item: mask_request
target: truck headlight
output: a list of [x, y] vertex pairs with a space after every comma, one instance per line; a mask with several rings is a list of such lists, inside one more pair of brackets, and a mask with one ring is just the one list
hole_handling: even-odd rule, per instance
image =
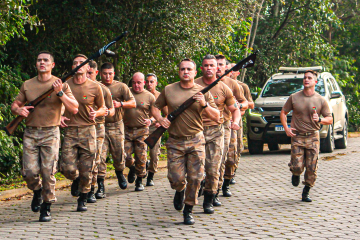
[[251, 115], [258, 116], [262, 116], [263, 109], [260, 107], [256, 107], [253, 109], [249, 109], [249, 114]]

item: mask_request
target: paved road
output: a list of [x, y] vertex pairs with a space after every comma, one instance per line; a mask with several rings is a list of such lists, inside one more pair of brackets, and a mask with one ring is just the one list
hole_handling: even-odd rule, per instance
[[76, 198], [71, 197], [69, 188], [57, 192], [58, 202], [52, 206], [53, 221], [49, 223], [38, 223], [38, 213], [31, 212], [30, 205], [31, 198], [27, 197], [21, 200], [15, 200], [7, 202], [1, 202], [0, 223], [0, 238], [6, 238], [17, 239], [21, 238], [88, 239], [100, 238], [109, 239], [190, 239], [200, 238], [207, 239], [326, 239], [359, 239], [360, 225], [359, 205], [360, 183], [360, 166], [359, 162], [360, 144], [360, 138], [350, 138], [347, 150], [337, 150], [331, 154], [322, 154], [322, 159], [319, 163], [319, 167], [317, 184], [311, 191], [312, 203], [300, 202], [302, 187], [292, 187], [290, 180], [291, 175], [287, 166], [289, 159], [289, 150], [281, 150], [277, 152], [266, 152], [260, 156], [243, 155], [242, 164], [237, 179], [237, 184], [232, 187], [233, 197], [229, 198], [220, 197], [224, 206], [216, 209], [215, 215], [203, 215], [201, 205], [194, 207], [196, 224], [192, 226], [186, 226], [182, 224], [182, 213], [173, 209], [172, 200], [174, 192], [170, 187], [164, 171], [156, 175], [155, 187], [147, 187], [144, 192], [134, 192], [133, 183], [128, 190], [119, 190], [115, 180], [110, 180], [107, 189], [109, 197], [94, 204], [88, 204], [88, 211], [84, 213], [76, 213]]

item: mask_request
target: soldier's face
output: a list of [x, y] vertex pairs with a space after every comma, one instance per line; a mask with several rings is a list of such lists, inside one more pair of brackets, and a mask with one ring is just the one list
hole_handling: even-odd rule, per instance
[[135, 92], [138, 93], [142, 92], [144, 90], [145, 82], [144, 78], [137, 76], [135, 77], [133, 77], [132, 82], [132, 87]]
[[102, 70], [100, 75], [101, 77], [102, 82], [107, 85], [113, 84], [112, 83], [115, 75], [114, 70], [113, 68], [110, 69], [104, 69]]
[[98, 70], [90, 67], [88, 71], [87, 72], [87, 77], [94, 81], [96, 81], [96, 77], [98, 74]]
[[43, 53], [38, 55], [36, 63], [36, 67], [39, 73], [52, 72], [50, 71], [54, 68], [55, 64], [52, 60], [50, 54]]
[[157, 81], [154, 76], [149, 76], [148, 78], [147, 76], [146, 82], [146, 86], [147, 90], [151, 92], [154, 91], [157, 85]]
[[[78, 57], [73, 60], [72, 69], [76, 68], [78, 66], [87, 60], [83, 57]], [[80, 68], [76, 73], [77, 74], [86, 74], [89, 69], [90, 68], [88, 64], [86, 64]]]
[[240, 73], [239, 71], [232, 71], [231, 75], [229, 76], [233, 79], [236, 80]]
[[317, 82], [316, 76], [313, 74], [309, 72], [307, 73], [305, 73], [303, 81], [304, 88], [311, 88], [315, 86]]
[[201, 70], [202, 69], [203, 76], [207, 78], [212, 78], [217, 75], [216, 74], [217, 70], [218, 70], [217, 63], [216, 59], [207, 59], [203, 60], [202, 66]]
[[192, 62], [188, 61], [182, 61], [179, 67], [179, 76], [182, 81], [190, 81], [194, 80], [195, 77], [197, 73], [196, 69], [195, 71], [195, 66]]
[[225, 72], [226, 68], [226, 60], [224, 59], [217, 59], [218, 66], [217, 77], [218, 77], [222, 76]]

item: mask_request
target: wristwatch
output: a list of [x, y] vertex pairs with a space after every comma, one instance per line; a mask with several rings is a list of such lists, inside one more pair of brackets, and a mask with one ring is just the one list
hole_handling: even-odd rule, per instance
[[207, 106], [208, 108], [208, 101], [205, 106], [201, 106], [204, 110]]
[[60, 91], [56, 94], [58, 97], [62, 97], [64, 93], [62, 90]]
[[123, 107], [123, 103], [124, 102], [120, 101], [121, 107]]
[[319, 118], [318, 122], [320, 123], [321, 122], [321, 118]]

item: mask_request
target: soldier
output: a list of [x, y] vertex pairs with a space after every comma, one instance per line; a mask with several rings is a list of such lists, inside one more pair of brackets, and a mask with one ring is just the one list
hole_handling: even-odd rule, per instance
[[[222, 157], [222, 151], [224, 143], [224, 132], [222, 124], [224, 122], [223, 115], [224, 106], [226, 106], [232, 114], [232, 123], [231, 128], [235, 130], [240, 128], [238, 124], [240, 117], [240, 112], [238, 108], [232, 92], [226, 84], [220, 81], [215, 87], [211, 88], [210, 92], [213, 96], [216, 104], [220, 113], [220, 121], [214, 121], [204, 115], [203, 117], [204, 135], [206, 144], [205, 145], [206, 154], [205, 167], [206, 176], [205, 177], [204, 198], [203, 207], [205, 213], [210, 214], [214, 213], [213, 205], [213, 201], [217, 193], [218, 187], [220, 166]], [[203, 76], [195, 80], [196, 83], [204, 87], [206, 87], [216, 80], [217, 62], [214, 55], [206, 55], [202, 62], [202, 67], [201, 67]]]
[[180, 210], [184, 207], [183, 213], [184, 217], [184, 223], [190, 225], [194, 224], [195, 222], [192, 216], [192, 207], [198, 203], [197, 195], [204, 172], [205, 156], [205, 141], [203, 133], [202, 116], [202, 112], [208, 117], [217, 122], [221, 119], [210, 91], [204, 95], [198, 92], [204, 88], [193, 81], [196, 74], [196, 65], [194, 61], [190, 59], [185, 59], [180, 62], [179, 69], [179, 73], [180, 81], [166, 86], [156, 101], [155, 106], [159, 109], [168, 106], [169, 112], [172, 112], [189, 98], [192, 97], [197, 101], [187, 109], [173, 121], [171, 122], [166, 118], [161, 117], [160, 110], [153, 110], [152, 114], [155, 118], [164, 128], [168, 128], [169, 133], [169, 137], [166, 145], [167, 149], [168, 167], [168, 176], [172, 189], [176, 190], [174, 198], [174, 206], [176, 210]]
[[123, 116], [123, 109], [136, 108], [136, 102], [130, 90], [127, 85], [121, 82], [114, 80], [115, 73], [113, 64], [107, 62], [102, 65], [100, 71], [102, 83], [109, 88], [112, 95], [115, 112], [114, 116], [106, 116], [105, 121], [105, 139], [103, 145], [101, 156], [101, 163], [99, 166], [98, 183], [99, 187], [95, 195], [98, 198], [106, 198], [104, 181], [106, 170], [106, 160], [108, 152], [112, 154], [113, 163], [120, 188], [125, 190], [127, 187], [127, 182], [123, 174], [123, 170], [125, 169], [124, 135]]
[[[231, 128], [231, 114], [229, 110], [225, 107], [224, 114], [224, 148], [222, 162], [220, 169], [219, 190], [222, 188], [223, 196], [228, 197], [232, 195], [229, 188], [230, 180], [234, 177], [236, 154], [236, 141], [237, 137], [236, 130]], [[231, 89], [235, 98], [238, 102], [240, 111], [243, 111], [247, 109], [248, 105], [246, 98], [244, 96], [243, 91], [236, 82], [232, 79], [228, 77], [224, 77], [222, 81], [224, 83]], [[220, 77], [225, 73], [226, 67], [226, 58], [222, 55], [216, 55], [218, 66], [217, 76]], [[221, 206], [221, 203], [218, 199], [218, 192], [213, 202], [214, 206]]]
[[[157, 172], [159, 158], [161, 145], [161, 138], [160, 138], [153, 148], [149, 150], [150, 159], [150, 163], [148, 169], [148, 174], [147, 179], [146, 186], [154, 186], [153, 178], [155, 173]], [[152, 93], [155, 97], [156, 100], [160, 94], [161, 93], [156, 90], [157, 83], [158, 84], [156, 75], [152, 73], [148, 73], [146, 77], [146, 87], [148, 91]], [[153, 133], [160, 125], [153, 117], [151, 118], [152, 122], [152, 123], [149, 128], [149, 134]], [[162, 109], [163, 116], [167, 117], [167, 106]]]
[[[91, 190], [88, 194], [87, 203], [96, 203], [95, 190], [95, 186], [97, 182], [97, 177], [99, 169], [99, 164], [103, 164], [100, 168], [102, 172], [100, 173], [102, 176], [106, 174], [106, 163], [101, 161], [101, 157], [102, 146], [104, 141], [105, 135], [105, 116], [104, 116], [95, 118], [96, 126], [96, 153], [95, 164], [93, 172], [93, 176], [91, 186]], [[87, 72], [87, 77], [91, 80], [99, 84], [102, 90], [104, 98], [105, 105], [108, 110], [106, 116], [113, 116], [115, 112], [112, 99], [110, 90], [104, 85], [96, 80], [96, 77], [98, 73], [97, 64], [95, 61], [89, 61], [89, 69]]]
[[[51, 73], [55, 65], [54, 58], [50, 52], [42, 51], [37, 55], [36, 65], [38, 76], [24, 82], [21, 87], [19, 93], [15, 99], [11, 107], [12, 113], [26, 118], [25, 123], [26, 126], [23, 139], [22, 175], [27, 184], [28, 188], [34, 192], [31, 208], [34, 212], [40, 212], [39, 222], [46, 222], [51, 221], [50, 208], [52, 203], [56, 201], [55, 192], [55, 187], [56, 179], [54, 175], [57, 170], [57, 166], [60, 142], [60, 132], [59, 130], [61, 111], [63, 104], [67, 110], [76, 113], [78, 110], [78, 104], [74, 97], [68, 84], [55, 77]], [[47, 97], [35, 108], [32, 106], [25, 106], [25, 104], [32, 101], [53, 87], [54, 92]]]
[[[321, 125], [331, 125], [333, 122], [332, 113], [325, 98], [316, 92], [315, 91], [315, 86], [317, 83], [317, 72], [310, 70], [305, 72], [303, 81], [304, 89], [291, 95], [286, 102], [280, 114], [280, 118], [285, 130], [287, 136], [291, 137], [291, 162], [288, 164], [292, 173], [292, 186], [298, 186], [300, 182], [300, 176], [306, 167], [306, 169], [303, 183], [305, 186], [302, 195], [302, 201], [307, 202], [311, 202], [312, 201], [309, 195], [310, 188], [314, 186], [317, 174], [318, 161], [320, 141], [319, 136], [319, 130]], [[291, 128], [289, 128], [287, 122], [287, 114], [292, 110]], [[319, 118], [321, 114], [324, 118]]]
[[[91, 190], [92, 172], [95, 164], [96, 146], [96, 126], [95, 118], [103, 116], [107, 113], [107, 109], [104, 104], [104, 98], [100, 85], [85, 77], [89, 68], [89, 64], [86, 64], [77, 71], [73, 78], [67, 81], [76, 99], [79, 103], [79, 112], [75, 114], [66, 110], [60, 126], [65, 127], [63, 145], [62, 143], [61, 170], [65, 177], [73, 181], [71, 188], [71, 193], [74, 197], [79, 195], [78, 202], [77, 211], [87, 211], [86, 203], [88, 194]], [[77, 54], [73, 60], [72, 68], [76, 67], [88, 59], [85, 55]]]
[[[147, 148], [147, 144], [143, 141], [149, 136], [149, 127], [153, 121], [150, 118], [150, 112], [153, 107], [154, 109], [155, 99], [153, 94], [144, 89], [145, 83], [145, 77], [142, 73], [138, 72], [133, 75], [131, 92], [135, 99], [137, 108], [125, 109], [124, 114], [125, 136], [126, 167], [130, 167], [135, 166], [135, 173], [137, 174], [135, 191], [143, 191], [144, 187], [141, 180], [146, 176]], [[135, 161], [132, 156], [133, 152], [135, 155]]]

